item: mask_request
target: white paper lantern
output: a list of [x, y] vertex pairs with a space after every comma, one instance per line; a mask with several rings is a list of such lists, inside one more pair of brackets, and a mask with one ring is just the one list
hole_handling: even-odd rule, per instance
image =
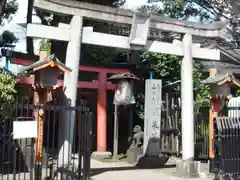
[[129, 82], [131, 81], [125, 80], [121, 80], [117, 85], [117, 90], [116, 88], [113, 102], [114, 105], [124, 105], [135, 104], [135, 100], [133, 92], [133, 87], [131, 83]]

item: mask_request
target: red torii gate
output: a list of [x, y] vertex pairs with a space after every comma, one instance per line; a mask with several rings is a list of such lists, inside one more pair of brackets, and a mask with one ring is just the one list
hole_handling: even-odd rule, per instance
[[[106, 112], [107, 100], [107, 90], [114, 90], [117, 86], [107, 81], [107, 74], [110, 73], [116, 74], [126, 72], [130, 71], [126, 68], [110, 68], [91, 66], [81, 65], [80, 67], [80, 71], [93, 72], [94, 72], [98, 73], [98, 80], [95, 80], [91, 82], [78, 81], [78, 88], [94, 89], [98, 89], [97, 110], [97, 151], [100, 152], [106, 152], [107, 150], [107, 116]], [[24, 65], [26, 66], [32, 64], [36, 58], [36, 56], [34, 59], [27, 57], [18, 57], [16, 56], [12, 58], [11, 63], [19, 65]], [[18, 83], [23, 84], [27, 84], [31, 85], [34, 84], [34, 78], [32, 77], [23, 77], [18, 80]], [[58, 81], [57, 85], [61, 87], [62, 85], [63, 87], [63, 80], [58, 80]]]

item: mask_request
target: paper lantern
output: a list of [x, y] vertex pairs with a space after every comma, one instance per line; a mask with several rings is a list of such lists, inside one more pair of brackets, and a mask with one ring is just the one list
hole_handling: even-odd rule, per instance
[[124, 105], [135, 104], [135, 100], [133, 91], [133, 87], [132, 83], [128, 80], [121, 80], [117, 85], [117, 89], [115, 90], [114, 101], [113, 99], [113, 104], [118, 105]]
[[135, 75], [134, 74], [129, 72], [124, 72], [126, 73], [115, 74], [108, 78], [108, 81], [111, 81], [112, 83], [117, 84], [117, 88], [115, 91], [115, 93], [113, 103], [115, 105], [126, 105], [135, 104], [135, 100], [133, 90], [133, 84], [134, 80], [138, 80], [139, 78]]

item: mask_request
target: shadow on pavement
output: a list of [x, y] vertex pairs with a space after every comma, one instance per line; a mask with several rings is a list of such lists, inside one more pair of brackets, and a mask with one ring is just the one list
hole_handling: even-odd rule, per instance
[[[129, 167], [116, 167], [100, 168], [91, 168], [90, 172], [91, 172], [90, 176], [94, 176], [100, 174], [110, 171], [119, 171], [134, 170], [143, 170], [143, 168], [139, 168], [135, 166], [129, 166], [131, 167], [127, 166]], [[166, 165], [162, 168], [160, 169], [169, 168], [174, 168], [177, 166], [174, 164], [170, 164], [172, 165]], [[159, 169], [160, 168], [156, 168], [154, 169]], [[151, 168], [153, 169], [155, 168]]]

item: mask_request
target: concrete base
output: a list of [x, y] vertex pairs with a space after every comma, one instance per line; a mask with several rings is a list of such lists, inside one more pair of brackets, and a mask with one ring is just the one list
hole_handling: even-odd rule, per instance
[[199, 177], [200, 175], [200, 167], [201, 163], [197, 161], [183, 160], [178, 160], [176, 163], [176, 175], [179, 176], [183, 177], [192, 178]]
[[150, 169], [163, 168], [167, 162], [169, 158], [170, 157], [162, 155], [160, 156], [143, 156], [138, 159], [138, 163], [136, 165], [137, 167], [146, 169]]
[[108, 159], [112, 158], [112, 153], [110, 152], [98, 152], [96, 151], [92, 153], [92, 158], [99, 159]]

